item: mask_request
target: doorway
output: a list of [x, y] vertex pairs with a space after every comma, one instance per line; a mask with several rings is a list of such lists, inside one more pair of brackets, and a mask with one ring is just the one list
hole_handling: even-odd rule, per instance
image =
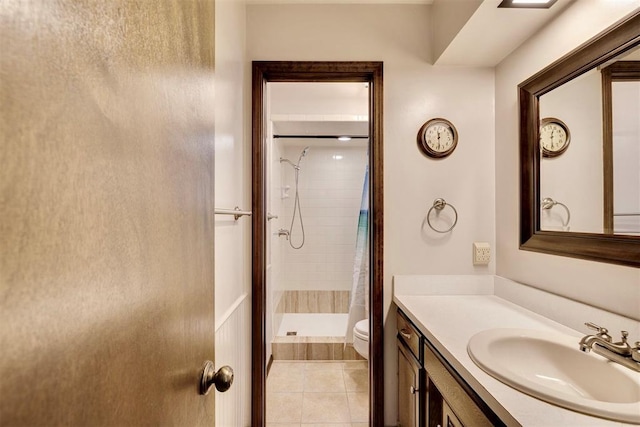
[[[267, 222], [269, 217], [267, 194], [267, 172], [268, 152], [267, 142], [272, 138], [268, 117], [267, 87], [268, 83], [341, 82], [363, 83], [368, 86], [368, 137], [369, 184], [365, 187], [369, 200], [369, 295], [368, 300], [369, 314], [369, 403], [383, 402], [383, 376], [382, 249], [382, 206], [382, 62], [253, 62], [252, 138], [253, 142], [252, 159], [253, 260], [252, 285], [252, 425], [265, 426], [267, 359], [267, 346], [272, 344], [266, 340], [268, 328], [267, 323], [267, 259], [269, 239]], [[384, 419], [382, 405], [369, 404], [369, 423], [373, 426], [382, 426]], [[299, 172], [300, 165], [290, 160], [293, 171]], [[299, 164], [307, 153], [303, 147], [304, 155], [299, 156]], [[299, 246], [301, 241], [297, 239], [292, 247]]]

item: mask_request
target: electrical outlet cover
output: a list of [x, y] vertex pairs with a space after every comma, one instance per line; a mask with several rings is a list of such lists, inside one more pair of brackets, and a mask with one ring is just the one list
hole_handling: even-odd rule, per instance
[[473, 265], [488, 265], [490, 261], [491, 254], [490, 247], [489, 243], [485, 242], [473, 242]]

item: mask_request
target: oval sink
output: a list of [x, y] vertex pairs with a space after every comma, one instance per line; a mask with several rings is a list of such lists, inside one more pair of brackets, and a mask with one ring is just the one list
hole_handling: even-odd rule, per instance
[[520, 391], [553, 404], [587, 414], [618, 421], [640, 423], [640, 374], [595, 354], [581, 352], [578, 348], [579, 338], [567, 335], [545, 331], [514, 329], [493, 329], [483, 331], [473, 336], [468, 343], [468, 352], [471, 358], [481, 369], [502, 382]]

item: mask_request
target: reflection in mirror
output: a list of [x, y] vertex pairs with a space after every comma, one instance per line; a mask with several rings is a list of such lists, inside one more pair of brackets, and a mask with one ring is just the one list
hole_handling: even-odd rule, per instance
[[604, 116], [604, 183], [605, 187], [604, 210], [604, 228], [606, 233], [617, 234], [640, 235], [640, 49], [609, 65], [602, 70]]
[[[571, 146], [555, 155], [540, 155], [540, 186], [541, 200], [546, 198], [563, 201], [564, 210], [553, 209], [541, 201], [540, 210], [540, 229], [547, 231], [566, 231], [596, 233], [640, 235], [640, 49], [636, 49], [610, 61], [603, 67], [593, 69], [539, 97], [539, 106], [541, 121], [541, 150], [545, 144], [561, 150], [561, 136], [557, 134], [558, 129], [545, 132], [544, 123], [553, 120], [565, 124], [574, 142]], [[570, 205], [573, 215], [570, 225], [566, 216]]]
[[[629, 78], [620, 78], [621, 74], [611, 73], [615, 78], [611, 84], [603, 84], [607, 71], [623, 61], [640, 60], [632, 57], [640, 46], [640, 9], [630, 15], [525, 81], [519, 84], [521, 201], [520, 210], [520, 249], [632, 266], [640, 267], [640, 186], [640, 79], [629, 86]], [[623, 97], [625, 106], [618, 106], [618, 99]], [[563, 143], [565, 133], [570, 144]], [[621, 121], [628, 120], [623, 128]]]
[[565, 231], [599, 233], [603, 233], [603, 194], [602, 105], [601, 79], [599, 70], [594, 69], [541, 96], [539, 104], [541, 118], [555, 118], [565, 123], [571, 135], [571, 145], [561, 154], [554, 157], [543, 157], [540, 152], [540, 199], [549, 198], [561, 202], [571, 211], [571, 222], [567, 224], [567, 212], [563, 209], [553, 208], [545, 210], [541, 203], [541, 229], [549, 231]]

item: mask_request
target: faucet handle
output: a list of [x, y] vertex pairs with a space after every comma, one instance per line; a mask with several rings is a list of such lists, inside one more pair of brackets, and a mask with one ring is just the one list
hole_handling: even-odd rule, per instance
[[629, 335], [628, 331], [623, 331], [625, 330], [621, 331], [621, 337], [622, 335], [621, 342], [622, 344], [626, 344], [627, 343], [628, 335]]
[[608, 329], [595, 324], [591, 322], [586, 322], [585, 325], [590, 329], [596, 331], [598, 336], [607, 341], [610, 342], [612, 341], [612, 337], [608, 334]]

